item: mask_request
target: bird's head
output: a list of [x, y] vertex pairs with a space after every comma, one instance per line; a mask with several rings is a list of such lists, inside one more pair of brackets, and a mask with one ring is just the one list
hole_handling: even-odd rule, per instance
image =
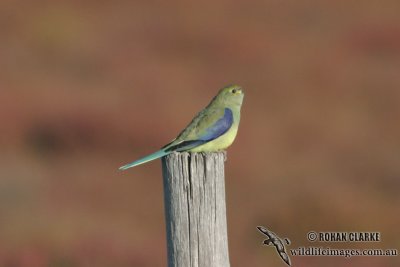
[[241, 87], [237, 85], [228, 85], [220, 90], [215, 100], [226, 105], [230, 106], [230, 105], [234, 106], [236, 105], [241, 106], [244, 97], [244, 93]]

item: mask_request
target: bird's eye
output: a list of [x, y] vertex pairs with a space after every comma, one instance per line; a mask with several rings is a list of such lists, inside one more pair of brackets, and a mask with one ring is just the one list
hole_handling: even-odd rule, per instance
[[234, 88], [231, 92], [234, 94], [237, 92], [236, 88], [235, 90]]

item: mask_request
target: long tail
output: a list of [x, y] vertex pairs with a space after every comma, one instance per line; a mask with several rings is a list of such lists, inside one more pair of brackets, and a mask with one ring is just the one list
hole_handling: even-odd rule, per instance
[[119, 168], [119, 170], [125, 170], [139, 165], [145, 163], [162, 157], [166, 155], [171, 153], [172, 152], [167, 152], [163, 150], [159, 150], [159, 151], [144, 157], [140, 159], [125, 165]]

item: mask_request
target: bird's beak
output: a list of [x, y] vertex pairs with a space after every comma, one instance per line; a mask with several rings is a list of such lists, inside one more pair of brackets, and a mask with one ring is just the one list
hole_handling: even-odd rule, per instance
[[235, 95], [239, 95], [244, 93], [242, 88], [238, 88], [235, 93]]

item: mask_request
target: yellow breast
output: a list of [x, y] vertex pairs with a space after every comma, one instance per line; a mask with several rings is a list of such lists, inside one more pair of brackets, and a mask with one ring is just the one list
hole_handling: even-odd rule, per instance
[[188, 151], [195, 152], [213, 152], [223, 150], [230, 146], [233, 142], [237, 134], [238, 127], [235, 123], [226, 133], [212, 141], [209, 142], [205, 144], [194, 148]]

